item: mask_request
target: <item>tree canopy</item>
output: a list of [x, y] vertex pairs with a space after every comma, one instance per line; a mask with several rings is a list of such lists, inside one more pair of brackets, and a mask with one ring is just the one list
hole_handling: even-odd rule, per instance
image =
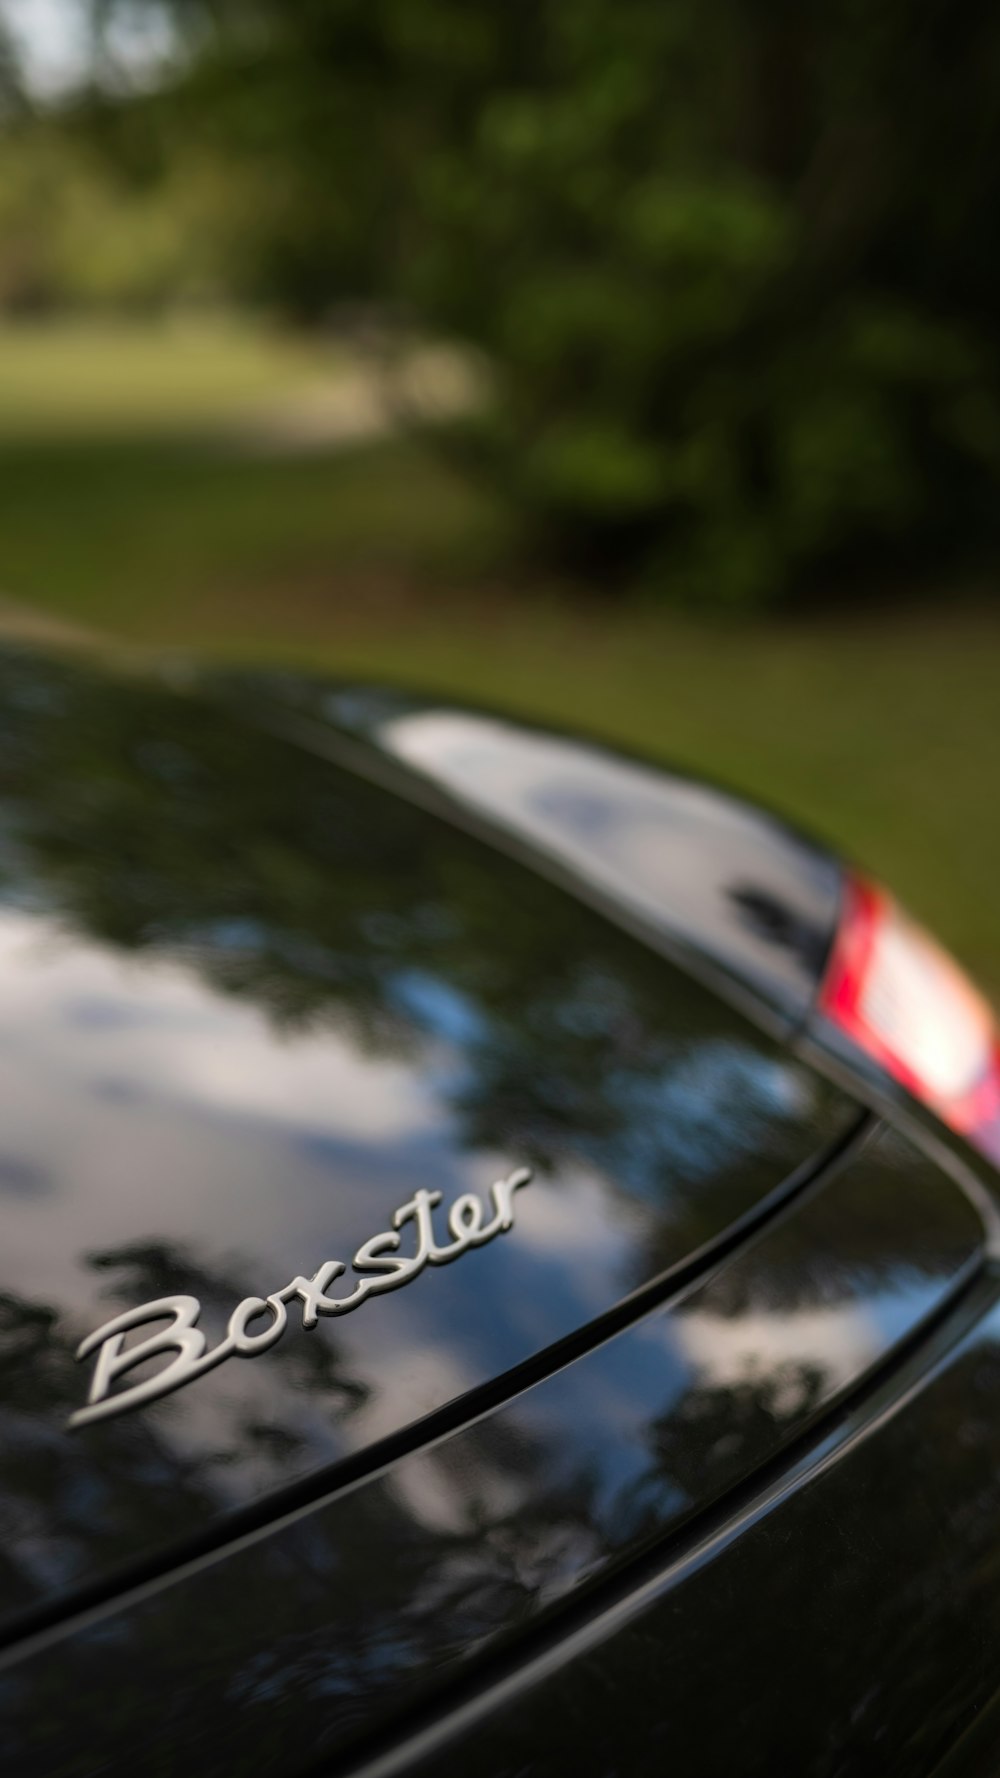
[[1000, 247], [994, 222], [1000, 210], [1000, 14], [980, 3], [958, 9], [942, 0], [894, 0], [877, 8], [830, 0], [455, 0], [93, 0], [97, 37], [127, 16], [171, 15], [176, 44], [171, 77], [145, 95], [88, 101], [106, 152], [129, 187], [186, 219], [172, 255], [159, 240], [162, 288], [201, 251], [207, 281], [308, 324], [347, 304], [369, 304], [481, 351], [496, 368], [496, 399], [463, 443], [469, 459], [500, 480], [559, 558], [668, 591], [740, 603], [776, 596], [833, 566], [919, 560], [996, 543], [1000, 462]]

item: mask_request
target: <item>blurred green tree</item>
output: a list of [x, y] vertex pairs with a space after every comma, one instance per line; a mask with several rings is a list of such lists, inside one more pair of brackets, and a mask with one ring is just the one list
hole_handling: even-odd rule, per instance
[[241, 170], [252, 197], [229, 239], [239, 288], [309, 322], [345, 300], [395, 306], [424, 329], [469, 342], [497, 366], [497, 398], [468, 443], [563, 558], [675, 593], [739, 604], [778, 596], [825, 566], [914, 558], [996, 539], [1000, 472], [1000, 238], [1000, 14], [980, 2], [958, 9], [944, 0], [825, 0], [404, 0], [93, 0], [97, 34], [127, 13], [170, 13], [183, 49], [171, 88], [119, 111], [111, 135], [121, 155], [151, 124]]

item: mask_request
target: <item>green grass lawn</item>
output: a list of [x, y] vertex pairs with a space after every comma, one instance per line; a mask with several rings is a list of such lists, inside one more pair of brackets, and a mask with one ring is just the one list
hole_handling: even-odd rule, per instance
[[864, 610], [854, 603], [810, 617], [703, 626], [668, 610], [618, 605], [555, 588], [516, 566], [512, 526], [504, 510], [426, 446], [396, 441], [346, 452], [273, 457], [239, 450], [218, 430], [239, 403], [295, 384], [305, 359], [243, 338], [207, 381], [168, 377], [170, 342], [143, 348], [156, 373], [119, 405], [114, 425], [98, 412], [86, 423], [78, 383], [63, 418], [44, 352], [34, 363], [49, 406], [33, 406], [32, 378], [22, 365], [18, 415], [4, 423], [5, 345], [0, 337], [0, 595], [131, 641], [244, 658], [268, 655], [348, 674], [397, 680], [581, 727], [742, 787], [810, 824], [885, 878], [947, 939], [1000, 999], [1000, 827], [994, 809], [1000, 750], [1000, 606], [982, 595]]
[[39, 322], [0, 327], [0, 439], [166, 434], [203, 425], [225, 425], [260, 403], [311, 386], [335, 364], [334, 353], [230, 320], [202, 318], [160, 327], [148, 324]]

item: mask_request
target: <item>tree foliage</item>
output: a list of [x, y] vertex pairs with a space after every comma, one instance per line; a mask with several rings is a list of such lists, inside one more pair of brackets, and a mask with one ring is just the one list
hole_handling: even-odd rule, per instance
[[[173, 0], [185, 72], [157, 104], [181, 141], [238, 168], [253, 194], [232, 237], [231, 267], [242, 291], [308, 321], [346, 300], [397, 305], [423, 328], [469, 342], [496, 364], [498, 396], [474, 446], [561, 555], [601, 568], [620, 567], [660, 588], [741, 603], [776, 595], [825, 564], [993, 539], [1000, 474], [1000, 374], [997, 361], [1000, 183], [1000, 15], [977, 0], [960, 9], [943, 0], [824, 0], [400, 0]], [[99, 16], [143, 9], [144, 0], [100, 0]]]

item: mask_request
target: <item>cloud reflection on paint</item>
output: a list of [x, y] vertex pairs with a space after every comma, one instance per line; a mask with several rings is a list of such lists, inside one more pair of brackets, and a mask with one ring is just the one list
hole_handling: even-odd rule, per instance
[[[108, 949], [83, 948], [57, 925], [13, 911], [0, 909], [0, 1055], [16, 1050], [19, 1061], [76, 1076], [83, 1055], [91, 1083], [116, 1082], [128, 1091], [171, 1099], [224, 1115], [231, 1112], [292, 1126], [335, 1131], [339, 1136], [368, 1138], [416, 1133], [431, 1120], [432, 1110], [407, 1067], [382, 1058], [357, 1058], [352, 1045], [328, 1028], [319, 1033], [290, 1033], [276, 1046], [268, 1019], [250, 1002], [222, 998], [204, 985], [191, 967], [164, 957], [138, 966]], [[330, 1093], [332, 1072], [339, 1082], [336, 1099]]]
[[[812, 894], [828, 894], [831, 865], [818, 850], [738, 799], [590, 746], [536, 731], [526, 732], [500, 719], [446, 709], [413, 711], [384, 718], [372, 727], [380, 745], [472, 807], [486, 813], [591, 884], [680, 937], [694, 937], [698, 945], [738, 975], [757, 972], [760, 983], [781, 975], [789, 992], [799, 987], [796, 957], [812, 969], [825, 950], [826, 934], [813, 926]], [[804, 895], [797, 886], [803, 878], [810, 885]]]

